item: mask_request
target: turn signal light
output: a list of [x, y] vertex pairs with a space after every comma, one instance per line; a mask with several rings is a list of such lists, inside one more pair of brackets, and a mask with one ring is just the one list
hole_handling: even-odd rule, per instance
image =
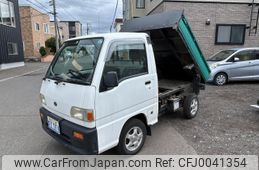
[[94, 121], [94, 115], [92, 111], [88, 111], [87, 114], [87, 121], [91, 122]]
[[78, 132], [73, 132], [73, 137], [80, 140], [84, 140], [84, 135], [82, 133]]

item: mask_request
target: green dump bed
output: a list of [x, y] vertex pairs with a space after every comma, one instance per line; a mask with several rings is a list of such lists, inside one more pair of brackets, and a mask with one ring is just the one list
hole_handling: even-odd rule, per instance
[[121, 32], [145, 32], [150, 35], [155, 55], [161, 57], [168, 55], [172, 55], [178, 60], [182, 67], [182, 68], [194, 63], [205, 83], [209, 78], [210, 74], [210, 70], [202, 52], [192, 32], [187, 20], [183, 14], [183, 11], [171, 11], [162, 13], [138, 18], [125, 22], [122, 28]]

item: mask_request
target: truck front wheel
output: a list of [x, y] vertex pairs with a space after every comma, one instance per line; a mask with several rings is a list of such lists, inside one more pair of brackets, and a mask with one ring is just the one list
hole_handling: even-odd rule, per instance
[[187, 96], [184, 101], [183, 113], [184, 113], [185, 118], [189, 119], [193, 118], [197, 115], [199, 108], [199, 101], [197, 96], [195, 95], [189, 95], [191, 96]]
[[132, 119], [128, 121], [123, 128], [121, 133], [119, 143], [117, 147], [117, 150], [120, 154], [125, 155], [132, 155], [136, 154], [140, 151], [144, 144], [146, 137], [147, 132], [145, 124], [140, 120], [136, 119]]

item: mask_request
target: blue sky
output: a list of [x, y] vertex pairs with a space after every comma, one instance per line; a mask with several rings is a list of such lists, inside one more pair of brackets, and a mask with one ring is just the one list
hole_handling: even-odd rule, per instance
[[[83, 25], [83, 34], [87, 33], [86, 32], [86, 26], [88, 22], [90, 26], [90, 32], [94, 33], [101, 32], [109, 32], [113, 17], [117, 0], [56, 0], [58, 17], [61, 20], [80, 20]], [[45, 13], [52, 10], [52, 8], [49, 4], [49, 0], [18, 0], [20, 5], [21, 4], [29, 4]], [[122, 17], [122, 0], [119, 0], [119, 3], [117, 13], [117, 17]]]

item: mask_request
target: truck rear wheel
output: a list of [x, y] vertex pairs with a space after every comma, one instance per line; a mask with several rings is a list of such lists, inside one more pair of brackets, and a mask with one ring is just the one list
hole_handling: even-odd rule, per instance
[[128, 121], [123, 128], [121, 133], [119, 143], [117, 147], [117, 150], [120, 154], [125, 155], [132, 155], [136, 154], [140, 151], [144, 144], [146, 137], [147, 132], [145, 124], [140, 120], [136, 119], [132, 119]]
[[189, 95], [191, 96], [187, 96], [184, 101], [183, 113], [184, 113], [185, 118], [190, 119], [194, 118], [197, 114], [199, 109], [199, 101], [197, 96], [195, 95]]

